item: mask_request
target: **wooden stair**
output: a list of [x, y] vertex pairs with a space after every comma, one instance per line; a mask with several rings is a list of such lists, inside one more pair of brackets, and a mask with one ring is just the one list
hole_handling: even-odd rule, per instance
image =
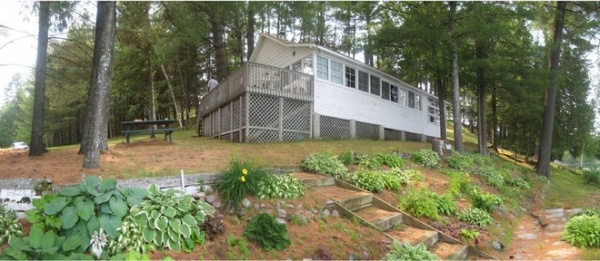
[[376, 197], [372, 193], [352, 185], [325, 175], [306, 173], [296, 173], [292, 174], [297, 178], [306, 186], [328, 197], [335, 202], [336, 208], [342, 216], [349, 218], [357, 218], [361, 220], [365, 223], [381, 231], [389, 238], [400, 243], [408, 242], [413, 246], [420, 244], [424, 244], [430, 252], [434, 253], [442, 260], [465, 260], [469, 254], [479, 256], [488, 259], [496, 259], [494, 257], [473, 249], [464, 243], [451, 237], [392, 206]]

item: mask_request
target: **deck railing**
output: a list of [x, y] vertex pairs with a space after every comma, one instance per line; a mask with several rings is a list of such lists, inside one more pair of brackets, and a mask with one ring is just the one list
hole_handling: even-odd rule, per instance
[[311, 75], [261, 64], [249, 63], [245, 63], [239, 70], [231, 74], [216, 87], [201, 99], [200, 108], [200, 115], [203, 116], [208, 113], [246, 92], [255, 93], [288, 98], [305, 101], [312, 101], [313, 97], [313, 76]]

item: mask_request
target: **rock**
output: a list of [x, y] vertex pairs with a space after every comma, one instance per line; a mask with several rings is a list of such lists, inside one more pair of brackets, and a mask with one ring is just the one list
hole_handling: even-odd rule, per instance
[[245, 216], [247, 211], [246, 212], [246, 208], [244, 208], [240, 209], [237, 213], [237, 216], [241, 218], [241, 217]]
[[217, 197], [214, 195], [207, 195], [205, 199], [207, 203], [211, 204], [217, 200]]
[[235, 210], [233, 206], [229, 206], [226, 212], [231, 215], [232, 214], [233, 214]]
[[281, 209], [277, 209], [277, 215], [281, 218], [285, 218], [287, 216], [287, 212], [285, 210]]
[[286, 221], [284, 219], [280, 218], [276, 218], [276, 221], [281, 224], [285, 225], [286, 223]]
[[370, 260], [370, 256], [368, 252], [368, 250], [367, 252], [366, 250], [362, 252], [361, 255], [361, 260]]
[[221, 207], [221, 203], [220, 201], [216, 201], [211, 204], [214, 208], [219, 209]]
[[260, 208], [262, 209], [266, 207], [266, 204], [264, 203], [260, 203]]
[[327, 205], [333, 205], [335, 202], [332, 200], [328, 200], [327, 203]]
[[496, 250], [497, 251], [502, 252], [504, 250], [504, 246], [501, 242], [493, 241], [492, 244], [492, 248]]
[[248, 208], [251, 204], [251, 202], [246, 198], [244, 198], [241, 203], [244, 208]]
[[336, 218], [340, 217], [340, 215], [338, 211], [337, 210], [333, 210], [331, 213], [332, 218], [333, 217], [337, 217]]
[[193, 199], [200, 200], [204, 200], [206, 196], [207, 195], [203, 192], [197, 192], [195, 193], [194, 193], [191, 195], [195, 198]]
[[318, 212], [318, 210], [313, 208], [312, 210], [311, 210], [313, 214], [317, 214]]
[[361, 260], [362, 259], [356, 257], [358, 256], [354, 253], [351, 253], [348, 258], [349, 261]]
[[321, 217], [326, 219], [327, 217], [328, 219], [331, 214], [329, 210], [328, 209], [324, 209], [321, 214]]
[[302, 210], [298, 210], [294, 213], [297, 215], [303, 215], [303, 211]]
[[258, 203], [254, 203], [254, 209], [256, 210], [260, 210], [261, 208], [260, 204]]
[[294, 209], [295, 208], [294, 205], [290, 204], [288, 204], [285, 206], [289, 209]]
[[295, 207], [298, 209], [302, 209], [303, 207], [303, 205], [301, 204], [299, 204]]

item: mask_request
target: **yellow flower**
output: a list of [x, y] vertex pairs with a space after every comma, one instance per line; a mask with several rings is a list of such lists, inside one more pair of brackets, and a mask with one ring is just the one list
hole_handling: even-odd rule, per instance
[[243, 175], [247, 175], [248, 174], [248, 170], [247, 169], [243, 169], [242, 172]]
[[243, 176], [240, 177], [241, 182], [245, 182], [245, 177]]

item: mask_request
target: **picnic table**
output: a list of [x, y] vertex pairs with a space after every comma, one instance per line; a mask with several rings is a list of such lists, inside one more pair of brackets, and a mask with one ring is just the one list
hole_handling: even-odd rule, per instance
[[[149, 134], [164, 133], [165, 135], [164, 141], [169, 137], [169, 141], [171, 144], [172, 140], [171, 135], [175, 130], [169, 127], [176, 121], [174, 120], [165, 120], [147, 120], [125, 121], [121, 123], [123, 129], [123, 133], [126, 137], [127, 143], [130, 143], [130, 136], [140, 134]], [[156, 128], [151, 127], [156, 125]]]

